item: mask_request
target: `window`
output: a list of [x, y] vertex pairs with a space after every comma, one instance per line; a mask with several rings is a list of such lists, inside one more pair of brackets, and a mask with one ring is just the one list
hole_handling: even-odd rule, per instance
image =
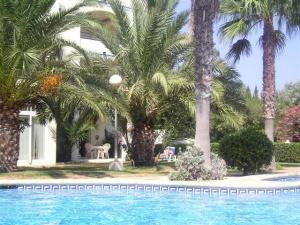
[[[29, 127], [25, 127], [23, 131], [21, 132], [20, 137], [20, 145], [19, 156], [19, 160], [30, 160], [29, 153], [30, 155], [30, 151], [29, 151], [31, 144], [30, 146], [31, 137], [30, 139], [30, 134], [31, 128]], [[29, 116], [22, 116], [21, 119], [28, 120], [29, 120]]]
[[32, 159], [44, 159], [44, 155], [45, 137], [45, 126], [41, 125], [37, 119], [35, 118], [33, 118], [32, 123]]
[[45, 126], [41, 125], [37, 119], [38, 118], [31, 116], [33, 115], [26, 115], [20, 117], [22, 118], [20, 119], [29, 121], [28, 124], [21, 133], [20, 136], [19, 160], [40, 160], [44, 159], [45, 154]]

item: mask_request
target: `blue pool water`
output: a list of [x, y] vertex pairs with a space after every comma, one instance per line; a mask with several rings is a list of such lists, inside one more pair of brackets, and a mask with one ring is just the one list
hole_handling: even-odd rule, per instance
[[293, 182], [300, 181], [300, 175], [296, 175], [292, 176], [284, 176], [272, 178], [271, 178], [265, 180], [271, 181], [286, 182]]
[[110, 225], [114, 224], [131, 225], [137, 224], [140, 225], [177, 225], [199, 225], [203, 224], [208, 225], [298, 225], [300, 224], [300, 193], [272, 195], [215, 196], [157, 192], [159, 193], [132, 192], [130, 193], [112, 192], [74, 191], [41, 192], [23, 191], [19, 191], [15, 189], [0, 190], [0, 224], [7, 225], [31, 225], [82, 224], [86, 225], [93, 224], [101, 224]]

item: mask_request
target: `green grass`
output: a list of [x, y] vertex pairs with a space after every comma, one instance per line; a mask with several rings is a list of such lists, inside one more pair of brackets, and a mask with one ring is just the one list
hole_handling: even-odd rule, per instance
[[283, 169], [283, 165], [282, 167], [281, 163], [276, 162], [276, 170], [282, 170]]
[[0, 179], [66, 179], [70, 178], [75, 179], [100, 178], [130, 177], [165, 176], [170, 174], [170, 172], [174, 171], [174, 163], [161, 162], [154, 166], [142, 167], [138, 167], [126, 166], [123, 171], [109, 171], [107, 167], [108, 166], [96, 164], [71, 164], [59, 165], [54, 167], [46, 168], [20, 168], [19, 171], [10, 173], [0, 173]]
[[283, 167], [300, 167], [300, 163], [287, 163], [279, 162], [279, 165]]
[[[46, 168], [20, 168], [19, 171], [10, 173], [0, 173], [0, 180], [7, 179], [77, 179], [100, 178], [123, 178], [130, 177], [135, 178], [144, 177], [142, 178], [153, 177], [167, 176], [174, 171], [174, 163], [161, 162], [154, 166], [140, 167], [125, 166], [123, 171], [108, 171], [107, 165], [95, 164], [61, 164], [54, 167]], [[300, 167], [300, 163], [277, 163], [277, 169], [281, 169], [285, 167]], [[229, 169], [229, 175], [233, 176], [240, 173], [234, 169]]]

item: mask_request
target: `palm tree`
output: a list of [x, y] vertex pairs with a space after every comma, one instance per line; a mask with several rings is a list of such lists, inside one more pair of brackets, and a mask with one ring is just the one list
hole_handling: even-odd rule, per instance
[[[210, 127], [212, 136], [216, 139], [222, 137], [227, 130], [236, 130], [242, 127], [244, 123], [244, 116], [243, 114], [245, 110], [244, 100], [242, 97], [242, 83], [239, 79], [239, 75], [235, 69], [230, 66], [216, 55], [213, 65], [213, 77], [210, 115], [211, 119]], [[183, 74], [189, 81], [192, 88], [190, 92], [171, 93], [165, 101], [166, 101], [164, 110], [161, 110], [158, 116], [156, 126], [165, 131], [164, 141], [167, 145], [173, 140], [185, 138], [193, 138], [195, 131], [195, 113], [196, 107], [194, 81], [195, 83], [194, 57], [192, 53], [191, 56], [185, 60], [180, 68], [179, 72]]]
[[[233, 57], [234, 62], [238, 61], [243, 54], [248, 55], [251, 53], [251, 42], [247, 39], [251, 31], [257, 31], [258, 27], [263, 27], [263, 33], [259, 40], [263, 50], [263, 91], [262, 95], [263, 105], [263, 114], [265, 126], [265, 131], [270, 140], [274, 142], [274, 125], [276, 92], [275, 83], [275, 62], [276, 52], [280, 51], [285, 45], [286, 36], [282, 30], [284, 21], [288, 33], [292, 32], [295, 29], [299, 29], [299, 16], [298, 14], [300, 5], [299, 1], [287, 0], [283, 0], [279, 1], [275, 0], [262, 0], [258, 1], [248, 0], [222, 0], [220, 9], [221, 14], [227, 21], [221, 27], [221, 31], [224, 36], [232, 40], [239, 38], [232, 46], [228, 54], [228, 57]], [[275, 158], [273, 161], [271, 168], [275, 170]], [[275, 26], [275, 22], [277, 22], [277, 27]]]
[[194, 23], [193, 28], [195, 51], [195, 66], [196, 80], [195, 84], [196, 102], [196, 123], [195, 146], [199, 148], [203, 151], [204, 164], [209, 170], [211, 166], [210, 141], [210, 104], [212, 80], [213, 68], [214, 45], [213, 40], [213, 22], [217, 12], [218, 4], [218, 0], [198, 0], [193, 2], [192, 14]]
[[125, 112], [126, 108], [124, 105], [125, 100], [115, 91], [109, 87], [108, 80], [109, 80], [108, 67], [103, 59], [101, 62], [97, 57], [97, 61], [93, 58], [89, 57], [87, 60], [81, 59], [80, 65], [75, 65], [71, 63], [60, 61], [53, 62], [48, 68], [45, 64], [44, 70], [46, 74], [50, 72], [56, 74], [62, 75], [62, 83], [55, 89], [55, 93], [47, 91], [40, 92], [36, 97], [35, 102], [39, 118], [42, 123], [55, 119], [56, 125], [56, 140], [57, 162], [69, 162], [71, 159], [72, 147], [77, 137], [83, 134], [99, 120], [103, 121], [110, 117], [110, 112], [113, 108], [117, 108], [119, 112]]
[[18, 157], [20, 127], [19, 110], [31, 103], [30, 100], [37, 95], [39, 91], [44, 78], [50, 76], [39, 72], [42, 64], [56, 57], [58, 50], [65, 46], [68, 46], [81, 50], [78, 46], [62, 39], [59, 35], [63, 32], [79, 25], [87, 17], [77, 11], [86, 3], [78, 4], [71, 8], [57, 13], [50, 13], [56, 0], [0, 0], [0, 84], [0, 134], [1, 138], [0, 145], [0, 171], [11, 171], [16, 170]]
[[95, 34], [106, 46], [115, 57], [115, 61], [117, 65], [117, 72], [121, 74], [124, 78], [124, 82], [120, 89], [126, 94], [129, 107], [129, 120], [133, 124], [134, 128], [132, 135], [131, 154], [133, 159], [137, 165], [141, 165], [152, 164], [154, 159], [153, 153], [156, 136], [154, 129], [154, 121], [159, 111], [164, 109], [164, 99], [172, 92], [179, 92], [179, 87], [184, 87], [191, 88], [189, 82], [176, 71], [176, 67], [183, 59], [183, 55], [191, 45], [190, 41], [187, 35], [180, 33], [181, 29], [188, 23], [188, 12], [175, 13], [178, 0], [132, 0], [132, 16], [119, 0], [111, 0], [109, 3], [115, 16], [115, 30], [113, 34], [99, 24], [91, 24]]

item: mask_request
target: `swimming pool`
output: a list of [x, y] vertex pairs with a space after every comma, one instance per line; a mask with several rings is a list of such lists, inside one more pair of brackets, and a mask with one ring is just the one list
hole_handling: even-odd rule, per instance
[[278, 224], [291, 225], [300, 224], [300, 192], [265, 195], [257, 194], [234, 195], [226, 194], [222, 195], [218, 194], [206, 194], [184, 193], [168, 191], [149, 192], [143, 191], [119, 191], [69, 190], [35, 191], [29, 190], [7, 189], [0, 189], [0, 224], [10, 225], [11, 224], [33, 225], [38, 224], [103, 224], [107, 225], [116, 224], [128, 225], [135, 224], [141, 225], [156, 224], [168, 225], [183, 224], [238, 225], [265, 225]]
[[265, 180], [270, 181], [286, 182], [293, 182], [300, 181], [300, 175], [295, 175], [291, 176], [283, 176], [272, 178], [265, 179]]

